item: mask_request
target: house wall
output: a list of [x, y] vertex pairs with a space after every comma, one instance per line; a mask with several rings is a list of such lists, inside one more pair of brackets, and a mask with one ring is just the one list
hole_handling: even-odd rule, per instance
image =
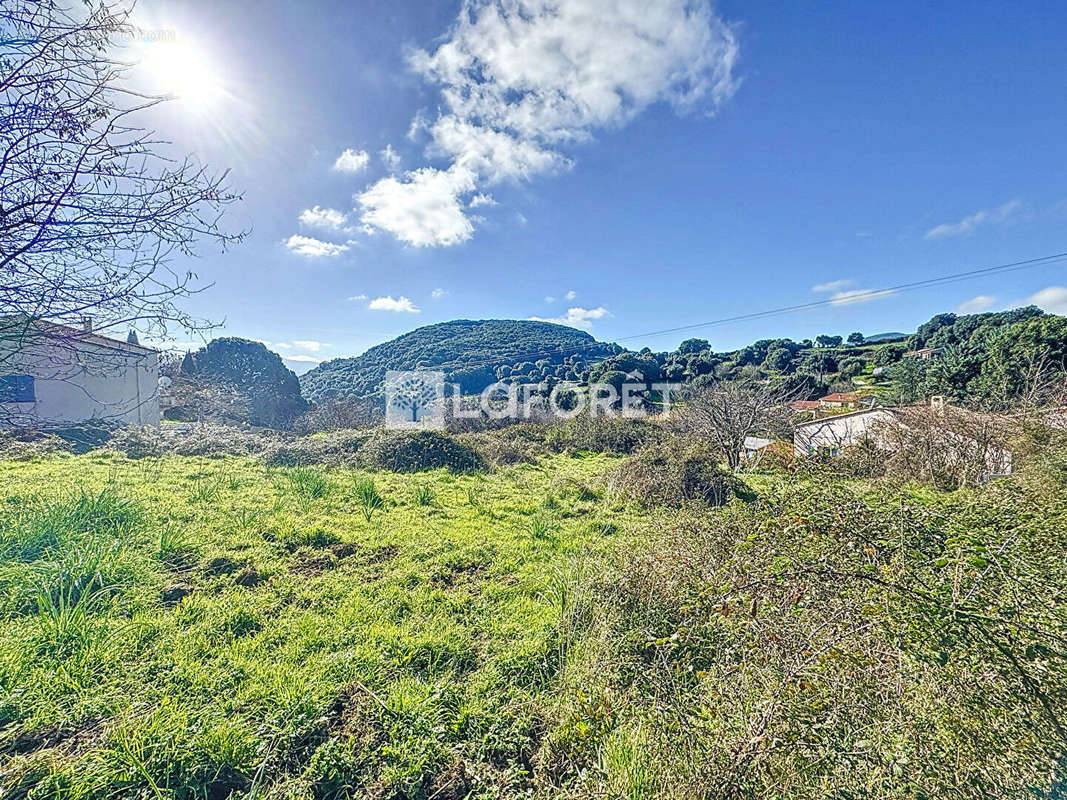
[[826, 418], [802, 425], [797, 427], [794, 433], [794, 453], [798, 456], [804, 456], [824, 448], [832, 450], [853, 444], [866, 436], [874, 424], [888, 422], [893, 418], [889, 412], [879, 409]]
[[160, 421], [158, 386], [158, 353], [140, 348], [125, 347], [117, 341], [114, 347], [89, 341], [56, 343], [48, 341], [39, 341], [28, 346], [17, 354], [3, 359], [0, 370], [3, 375], [21, 374], [34, 376], [34, 402], [0, 404], [3, 411], [0, 423], [45, 425], [97, 419], [124, 424], [158, 425]]

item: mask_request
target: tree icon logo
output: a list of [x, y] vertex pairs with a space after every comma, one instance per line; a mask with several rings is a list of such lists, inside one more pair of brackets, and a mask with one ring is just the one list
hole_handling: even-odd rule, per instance
[[443, 429], [445, 424], [444, 404], [445, 384], [444, 372], [439, 371], [387, 371], [384, 384], [386, 405], [385, 424], [390, 428]]

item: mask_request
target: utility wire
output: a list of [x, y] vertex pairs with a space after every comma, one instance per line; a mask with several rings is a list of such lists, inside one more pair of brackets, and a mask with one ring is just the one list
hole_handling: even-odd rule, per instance
[[[876, 289], [857, 292], [846, 297], [830, 298], [755, 312], [725, 317], [703, 322], [616, 338], [615, 342], [626, 341], [695, 330], [703, 328], [770, 317], [836, 305], [848, 305], [928, 287], [944, 285], [990, 275], [1030, 269], [1067, 260], [1067, 251], [1042, 257], [982, 268]], [[552, 355], [567, 355], [606, 346], [607, 342], [594, 342], [589, 344], [517, 355], [507, 357], [512, 362], [535, 360]], [[482, 362], [455, 362], [452, 368], [465, 368], [496, 365], [500, 363], [500, 358]]]

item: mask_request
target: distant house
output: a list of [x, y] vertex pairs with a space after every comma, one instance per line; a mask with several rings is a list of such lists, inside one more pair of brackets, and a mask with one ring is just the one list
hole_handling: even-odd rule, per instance
[[936, 356], [942, 353], [945, 348], [936, 348], [930, 347], [906, 352], [904, 355], [905, 358], [916, 358], [922, 360], [927, 360]]
[[751, 456], [756, 454], [773, 444], [775, 440], [765, 438], [750, 436], [744, 438], [744, 456]]
[[158, 388], [158, 351], [133, 342], [119, 340], [93, 333], [89, 326], [81, 329], [20, 317], [0, 318], [0, 426], [31, 425], [45, 427], [94, 419], [122, 424], [134, 423], [156, 425], [160, 420]]
[[826, 417], [799, 424], [794, 429], [794, 452], [797, 457], [818, 454], [838, 456], [843, 448], [857, 443], [863, 439], [869, 437], [876, 423], [884, 424], [894, 421], [895, 415], [890, 409], [879, 407]]
[[847, 393], [832, 393], [818, 399], [819, 407], [825, 409], [853, 408], [863, 403], [873, 400], [872, 396], [855, 392]]
[[962, 452], [970, 451], [981, 452], [987, 465], [987, 476], [1012, 472], [1012, 454], [973, 437], [984, 438], [973, 432], [998, 425], [1002, 418], [949, 406], [941, 396], [931, 397], [929, 410], [924, 406], [894, 407], [874, 407], [814, 420], [796, 425], [794, 429], [794, 454], [799, 457], [818, 454], [836, 457], [844, 448], [869, 440], [891, 450], [894, 445], [884, 436], [887, 425], [896, 425], [905, 429], [921, 424], [922, 416], [932, 411], [948, 423], [943, 431], [944, 438]]
[[790, 403], [789, 406], [792, 410], [799, 412], [810, 412], [817, 411], [821, 406], [820, 401], [816, 400], [798, 400]]

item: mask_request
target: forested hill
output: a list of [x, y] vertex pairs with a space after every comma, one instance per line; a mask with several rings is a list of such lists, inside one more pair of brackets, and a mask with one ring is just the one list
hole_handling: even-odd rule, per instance
[[499, 378], [520, 375], [536, 378], [576, 379], [589, 365], [620, 351], [617, 345], [597, 342], [590, 334], [570, 327], [538, 321], [502, 320], [455, 320], [423, 327], [371, 348], [360, 356], [330, 360], [301, 376], [302, 393], [307, 399], [317, 402], [332, 398], [369, 397], [380, 391], [387, 370], [442, 369], [447, 381], [459, 383], [464, 393], [479, 392]]

